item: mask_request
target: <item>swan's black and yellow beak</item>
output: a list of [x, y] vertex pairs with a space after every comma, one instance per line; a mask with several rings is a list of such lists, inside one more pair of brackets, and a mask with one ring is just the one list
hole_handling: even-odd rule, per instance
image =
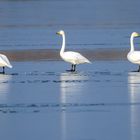
[[56, 32], [57, 35], [61, 35], [60, 32]]
[[139, 33], [135, 33], [135, 37], [138, 38], [136, 37], [140, 37], [140, 34]]
[[137, 37], [140, 37], [140, 36], [139, 32]]

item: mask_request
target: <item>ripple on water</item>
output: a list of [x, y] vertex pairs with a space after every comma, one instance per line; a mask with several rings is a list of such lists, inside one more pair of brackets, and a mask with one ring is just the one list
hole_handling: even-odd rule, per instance
[[[99, 71], [81, 72], [68, 72], [63, 73], [55, 72], [45, 72], [33, 71], [33, 72], [15, 73], [13, 73], [9, 75], [1, 75], [1, 79], [0, 83], [7, 84], [17, 84], [15, 83], [24, 84], [35, 84], [56, 83], [85, 83], [92, 82], [96, 83], [105, 82], [109, 83], [110, 82], [116, 82], [118, 81], [119, 82], [123, 82], [119, 80], [119, 78], [117, 80], [117, 77], [119, 77], [125, 75], [125, 73], [117, 72], [103, 71]], [[12, 76], [11, 77], [13, 78], [6, 78], [8, 77]], [[116, 76], [116, 79], [115, 78]]]
[[110, 112], [112, 107], [118, 107], [140, 106], [140, 102], [136, 102], [138, 103], [40, 103], [22, 104], [0, 104], [0, 113], [5, 113], [3, 114], [10, 113], [46, 113], [50, 111], [57, 111], [62, 112], [60, 111], [73, 112], [105, 112]]

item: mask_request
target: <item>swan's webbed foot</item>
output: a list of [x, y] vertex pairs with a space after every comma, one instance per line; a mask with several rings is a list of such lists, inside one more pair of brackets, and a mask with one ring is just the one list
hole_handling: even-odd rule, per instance
[[65, 70], [68, 72], [74, 72], [74, 70], [70, 69], [72, 70]]
[[137, 70], [133, 71], [130, 72], [140, 72]]

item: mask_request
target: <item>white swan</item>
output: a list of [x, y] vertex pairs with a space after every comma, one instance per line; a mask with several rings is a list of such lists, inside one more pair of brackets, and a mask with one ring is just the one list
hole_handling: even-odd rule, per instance
[[2, 73], [4, 74], [5, 72], [5, 67], [13, 68], [12, 67], [12, 66], [9, 61], [7, 57], [3, 54], [0, 54], [0, 67], [4, 68], [3, 69]]
[[130, 41], [131, 48], [128, 54], [127, 55], [128, 60], [133, 63], [136, 64], [138, 64], [139, 66], [138, 72], [140, 72], [140, 55], [140, 51], [135, 51], [134, 46], [134, 38], [136, 37], [140, 37], [140, 34], [136, 32], [134, 32], [131, 34]]
[[57, 32], [58, 35], [62, 35], [63, 40], [62, 43], [62, 47], [60, 51], [60, 55], [63, 60], [72, 64], [72, 67], [70, 71], [75, 71], [76, 70], [76, 66], [77, 64], [88, 63], [92, 63], [90, 61], [79, 53], [77, 52], [69, 51], [65, 52], [65, 34], [63, 30], [59, 30], [61, 31]]

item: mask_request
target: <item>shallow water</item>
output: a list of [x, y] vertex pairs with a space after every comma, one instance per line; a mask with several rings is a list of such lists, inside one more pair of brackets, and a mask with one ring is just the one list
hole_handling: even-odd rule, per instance
[[[140, 82], [139, 79], [140, 74], [132, 71], [138, 68], [125, 61], [95, 61], [93, 64], [81, 65], [77, 67], [77, 71], [73, 73], [64, 71], [70, 67], [70, 66], [61, 61], [41, 61], [37, 62], [16, 62], [12, 64], [17, 67], [12, 70], [7, 69], [7, 75], [0, 75], [0, 124], [1, 122], [0, 129], [1, 131], [0, 136], [4, 139], [8, 140], [13, 139], [32, 139], [36, 140], [43, 136], [43, 139], [71, 140], [72, 139], [77, 140], [98, 139], [96, 140], [106, 139], [121, 140], [125, 139], [130, 140], [138, 140], [140, 136], [139, 135], [140, 124], [139, 117], [139, 108], [140, 104], [139, 87]], [[53, 64], [53, 67], [49, 66]]]
[[[13, 0], [1, 0], [0, 3], [0, 49], [5, 50], [10, 49], [41, 49], [39, 48], [49, 49], [47, 48], [55, 49], [59, 47], [61, 43], [61, 38], [55, 34], [57, 30], [64, 29], [66, 32], [66, 36], [68, 48], [73, 49], [82, 48], [86, 49], [101, 48], [129, 48], [129, 37], [131, 32], [135, 31], [140, 32], [139, 26], [140, 22], [139, 16], [140, 10], [139, 8], [140, 2], [139, 0], [135, 0], [135, 3], [131, 0], [109, 0], [105, 1], [99, 0], [74, 0], [71, 1], [67, 0], [25, 0], [19, 0], [21, 1]], [[137, 44], [140, 42], [136, 40]]]
[[[132, 71], [136, 70], [137, 66], [131, 64], [126, 61], [126, 54], [130, 46], [129, 39], [131, 32], [135, 31], [140, 32], [139, 26], [140, 22], [139, 14], [140, 10], [140, 0], [105, 0], [52, 0], [0, 0], [0, 50], [4, 50], [7, 55], [12, 61], [13, 69], [6, 69], [6, 75], [0, 74], [0, 138], [4, 140], [57, 140], [139, 140], [140, 136], [139, 132], [140, 128], [139, 114], [140, 98], [139, 92], [140, 88], [140, 74]], [[61, 38], [55, 34], [59, 29], [64, 29], [66, 33], [67, 49], [80, 50], [87, 52], [84, 55], [90, 58], [93, 64], [87, 64], [78, 66], [76, 72], [73, 73], [65, 71], [71, 67], [62, 61], [39, 61], [42, 60], [60, 60], [57, 54], [61, 44]], [[135, 39], [135, 44], [138, 50], [139, 39]], [[102, 61], [104, 60], [113, 60], [111, 61]], [[54, 49], [54, 53], [50, 53]], [[53, 49], [49, 52], [47, 51]]]

